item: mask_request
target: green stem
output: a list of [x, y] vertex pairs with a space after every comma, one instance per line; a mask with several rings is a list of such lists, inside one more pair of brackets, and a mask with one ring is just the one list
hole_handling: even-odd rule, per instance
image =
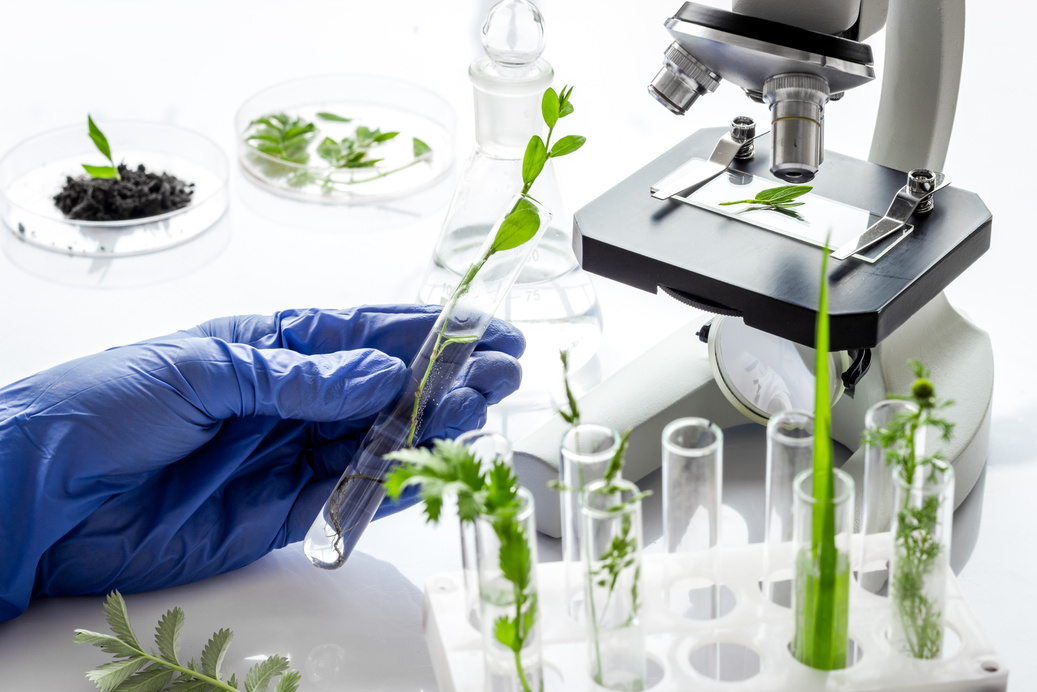
[[448, 340], [444, 343], [444, 337], [457, 301], [466, 293], [471, 283], [481, 268], [494, 252], [492, 246], [480, 260], [472, 264], [451, 296], [443, 311], [445, 316], [442, 327], [437, 337], [425, 371], [415, 393], [410, 425], [406, 444], [408, 448], [412, 447], [420, 416], [421, 408], [421, 398], [434, 366], [444, 348], [452, 342]]
[[240, 692], [237, 688], [231, 686], [219, 680], [182, 666], [168, 662], [162, 659], [140, 651], [141, 657], [150, 660], [159, 664], [195, 678], [223, 690], [227, 692]]
[[366, 183], [376, 180], [406, 169], [431, 158], [427, 155], [416, 158], [408, 163], [393, 169], [384, 171], [376, 175], [358, 180], [341, 181], [332, 179], [330, 174], [322, 181], [322, 185], [340, 185], [347, 186]]

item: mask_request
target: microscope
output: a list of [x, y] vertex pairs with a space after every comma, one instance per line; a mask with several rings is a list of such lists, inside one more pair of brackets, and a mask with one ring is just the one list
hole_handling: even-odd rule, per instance
[[[635, 482], [660, 466], [662, 428], [677, 417], [700, 416], [726, 428], [752, 421], [765, 423], [769, 416], [787, 408], [812, 409], [817, 276], [825, 243], [833, 250], [829, 265], [833, 439], [853, 452], [843, 466], [863, 492], [864, 452], [860, 444], [866, 410], [892, 393], [908, 393], [914, 377], [907, 361], [918, 357], [930, 370], [942, 396], [956, 402], [946, 413], [955, 425], [953, 438], [940, 450], [956, 469], [956, 507], [976, 484], [987, 456], [993, 383], [993, 356], [989, 337], [950, 305], [942, 290], [988, 249], [993, 218], [979, 196], [952, 186], [942, 171], [951, 132], [961, 69], [965, 0], [733, 0], [732, 11], [687, 2], [664, 23], [674, 41], [664, 51], [664, 65], [648, 86], [649, 95], [677, 116], [728, 82], [746, 92], [746, 111], [764, 113], [770, 129], [739, 113], [729, 127], [701, 129], [574, 214], [574, 249], [584, 269], [653, 293], [660, 291], [717, 316], [705, 325], [688, 324], [580, 398], [582, 419], [632, 432], [624, 475]], [[871, 48], [861, 41], [886, 26], [886, 48], [879, 110], [868, 162], [824, 150], [825, 115], [846, 91], [875, 79]], [[559, 442], [569, 425], [557, 415], [516, 444], [515, 465], [521, 482], [536, 495], [538, 529], [550, 535], [559, 535], [558, 503], [546, 486], [558, 473]], [[813, 188], [801, 219], [725, 210], [718, 201], [751, 197], [754, 190], [809, 182]]]

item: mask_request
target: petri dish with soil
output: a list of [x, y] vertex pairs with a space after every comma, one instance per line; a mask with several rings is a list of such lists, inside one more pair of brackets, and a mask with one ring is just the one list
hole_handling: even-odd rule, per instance
[[5, 227], [23, 242], [51, 251], [74, 255], [107, 257], [146, 254], [181, 245], [204, 233], [224, 215], [228, 202], [228, 161], [220, 148], [204, 136], [175, 126], [152, 122], [110, 121], [101, 123], [121, 180], [92, 178], [82, 165], [102, 165], [106, 160], [90, 137], [86, 123], [67, 127], [34, 136], [11, 149], [0, 161], [0, 216]]

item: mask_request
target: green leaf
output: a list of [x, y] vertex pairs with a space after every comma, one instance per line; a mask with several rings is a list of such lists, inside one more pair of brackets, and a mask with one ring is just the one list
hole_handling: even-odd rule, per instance
[[248, 671], [245, 681], [245, 688], [246, 692], [265, 692], [267, 689], [271, 680], [288, 669], [289, 662], [285, 657], [275, 655], [270, 657], [254, 666]]
[[179, 665], [178, 657], [184, 618], [184, 613], [178, 606], [166, 612], [156, 627], [155, 641], [160, 654], [166, 661]]
[[513, 583], [518, 590], [523, 591], [529, 587], [531, 580], [531, 574], [533, 566], [531, 552], [521, 525], [517, 524], [510, 518], [503, 526], [508, 527], [502, 531], [504, 535], [499, 550], [499, 566], [504, 577]]
[[215, 679], [221, 679], [220, 670], [233, 634], [229, 629], [224, 628], [213, 634], [204, 647], [201, 657], [201, 672]]
[[542, 104], [542, 112], [544, 120], [548, 127], [552, 128], [556, 125], [559, 115], [560, 104], [558, 94], [550, 87], [543, 93]]
[[275, 689], [274, 692], [296, 692], [296, 691], [301, 680], [301, 673], [293, 670], [288, 672], [281, 676]]
[[762, 203], [768, 203], [772, 204], [790, 201], [811, 191], [813, 186], [801, 185], [789, 185], [763, 190], [757, 193], [756, 197], [756, 201]]
[[569, 86], [567, 90], [564, 86], [559, 96], [560, 103], [559, 118], [565, 117], [572, 113], [574, 109], [570, 99], [573, 87]]
[[283, 138], [287, 141], [297, 137], [312, 133], [317, 129], [313, 123], [296, 121], [296, 123], [289, 127], [284, 133]]
[[161, 692], [170, 681], [175, 671], [160, 664], [155, 664], [148, 668], [132, 675], [117, 687], [114, 692]]
[[379, 133], [374, 136], [374, 143], [382, 143], [389, 140], [393, 139], [398, 136], [399, 132], [393, 132]]
[[333, 113], [327, 112], [317, 112], [316, 115], [317, 118], [327, 121], [340, 122], [346, 123], [351, 122], [352, 119], [347, 117], [341, 116]]
[[129, 658], [131, 659], [118, 660], [103, 664], [97, 668], [86, 673], [86, 677], [92, 682], [103, 692], [110, 692], [116, 688], [133, 673], [146, 663], [148, 659], [140, 658]]
[[342, 152], [340, 144], [330, 137], [325, 137], [318, 145], [316, 151], [319, 157], [327, 161], [332, 165], [336, 165]]
[[443, 503], [441, 494], [424, 498], [426, 519], [428, 523], [436, 524], [440, 520]]
[[91, 177], [103, 179], [119, 179], [120, 177], [117, 168], [110, 166], [94, 166], [86, 164], [81, 164], [82, 166]]
[[88, 113], [88, 123], [89, 135], [97, 148], [114, 166], [109, 144], [105, 136], [93, 121], [91, 116]]
[[511, 650], [516, 651], [520, 650], [521, 646], [518, 635], [519, 634], [517, 621], [502, 615], [496, 619], [494, 623], [494, 635], [496, 640]]
[[432, 153], [431, 147], [423, 141], [417, 138], [412, 138], [413, 152], [413, 156], [416, 158], [421, 158]]
[[492, 253], [513, 249], [532, 239], [540, 229], [540, 215], [535, 205], [524, 197], [516, 205], [500, 225], [491, 247]]
[[547, 160], [547, 154], [546, 147], [542, 139], [538, 135], [534, 135], [529, 141], [523, 158], [522, 173], [522, 177], [527, 189], [532, 185], [542, 170]]
[[575, 135], [566, 135], [553, 145], [550, 153], [550, 157], [560, 157], [574, 152], [583, 146], [586, 141], [586, 137]]
[[514, 510], [517, 506], [517, 493], [518, 483], [517, 478], [510, 466], [501, 461], [496, 461], [491, 468], [486, 477], [486, 493], [484, 501], [486, 512], [491, 513], [498, 513], [503, 511]]
[[124, 599], [119, 591], [115, 590], [108, 595], [104, 608], [105, 617], [111, 630], [121, 641], [139, 651], [143, 650], [136, 638], [129, 623], [127, 607]]
[[625, 459], [625, 455], [631, 430], [627, 429], [622, 435], [616, 451], [608, 466], [604, 475], [605, 484], [610, 485], [620, 475]]
[[458, 515], [461, 522], [473, 522], [483, 509], [483, 505], [473, 493], [469, 492], [463, 492], [458, 494]]
[[143, 652], [130, 646], [114, 636], [81, 629], [75, 630], [75, 641], [78, 643], [88, 643], [98, 647], [105, 652], [120, 657], [136, 657], [143, 653]]

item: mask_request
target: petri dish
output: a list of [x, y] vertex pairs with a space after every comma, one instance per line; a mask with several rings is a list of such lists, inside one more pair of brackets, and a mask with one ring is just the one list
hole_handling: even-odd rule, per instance
[[[239, 162], [246, 178], [265, 190], [298, 200], [330, 204], [363, 204], [397, 199], [432, 186], [446, 176], [453, 164], [455, 116], [452, 107], [436, 93], [409, 82], [375, 75], [342, 74], [301, 78], [276, 85], [254, 95], [239, 108], [235, 121]], [[313, 124], [317, 130], [307, 139], [305, 162], [292, 162], [258, 150], [259, 141], [248, 138], [259, 133], [259, 127], [253, 124], [257, 119], [281, 114]], [[355, 139], [359, 127], [400, 134], [371, 148], [367, 160], [378, 160], [373, 166], [353, 168], [336, 167], [318, 153], [317, 148], [326, 138], [339, 143], [348, 138]], [[415, 137], [429, 147], [430, 153], [416, 160], [414, 145]], [[319, 117], [317, 113], [330, 113], [349, 120], [344, 122]]]
[[66, 177], [85, 175], [81, 163], [102, 164], [104, 159], [89, 138], [86, 124], [65, 127], [35, 136], [15, 146], [0, 161], [0, 214], [4, 226], [21, 241], [45, 249], [66, 254], [99, 257], [137, 255], [160, 251], [192, 240], [212, 227], [225, 213], [228, 202], [228, 161], [221, 149], [206, 137], [178, 127], [159, 123], [128, 121], [108, 121], [102, 124], [115, 160], [134, 168], [142, 162], [151, 172], [166, 172], [194, 185], [191, 203], [181, 209], [145, 218], [116, 221], [88, 221], [67, 219], [54, 204], [53, 198], [63, 187]]

